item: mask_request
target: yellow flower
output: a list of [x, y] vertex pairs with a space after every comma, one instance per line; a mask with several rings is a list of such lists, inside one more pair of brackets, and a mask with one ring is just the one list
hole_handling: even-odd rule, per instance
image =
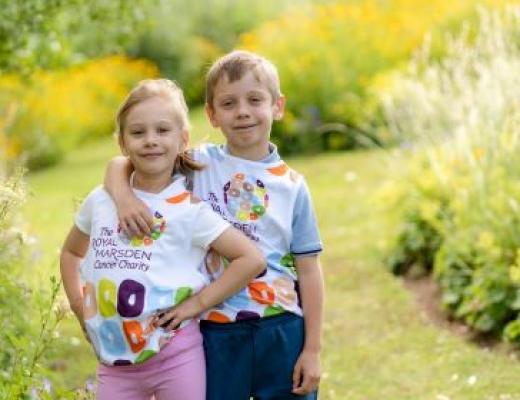
[[495, 243], [495, 239], [494, 234], [488, 231], [484, 231], [480, 233], [477, 243], [478, 247], [485, 249], [490, 250], [494, 247]]
[[481, 148], [476, 148], [473, 150], [473, 154], [476, 160], [479, 161], [481, 160], [484, 154], [484, 150]]

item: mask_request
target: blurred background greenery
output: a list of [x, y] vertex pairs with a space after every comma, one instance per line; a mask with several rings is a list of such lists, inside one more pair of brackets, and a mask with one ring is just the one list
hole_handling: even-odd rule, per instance
[[[65, 152], [86, 141], [111, 134], [113, 111], [128, 89], [139, 79], [161, 75], [174, 79], [182, 86], [192, 107], [204, 103], [204, 74], [215, 58], [234, 48], [245, 48], [267, 56], [277, 65], [288, 101], [285, 121], [274, 129], [273, 139], [285, 154], [347, 149], [364, 146], [389, 144], [389, 138], [382, 123], [378, 90], [391, 72], [402, 67], [428, 34], [432, 43], [432, 54], [440, 57], [444, 51], [443, 34], [459, 29], [463, 21], [471, 21], [476, 15], [475, 0], [417, 2], [410, 0], [378, 1], [351, 1], [269, 0], [260, 2], [203, 0], [195, 2], [184, 0], [140, 0], [131, 4], [123, 1], [30, 1], [22, 2], [3, 1], [0, 28], [0, 99], [2, 128], [0, 135], [4, 156], [11, 159], [23, 158], [31, 170], [58, 163]], [[496, 6], [502, 3], [496, 0], [482, 0], [485, 4]]]
[[[141, 79], [162, 76], [179, 81], [189, 102], [193, 124], [192, 143], [222, 140], [209, 126], [203, 114], [204, 75], [215, 58], [237, 47], [267, 55], [279, 69], [282, 89], [288, 100], [285, 118], [274, 126], [272, 138], [291, 165], [305, 174], [312, 188], [326, 250], [324, 256], [327, 290], [322, 399], [520, 399], [520, 371], [515, 348], [520, 342], [520, 163], [517, 156], [520, 145], [520, 2], [489, 0], [263, 0], [138, 0], [130, 3], [122, 0], [0, 0], [0, 318], [4, 321], [0, 335], [0, 398], [90, 398], [96, 361], [67, 310], [57, 281], [48, 282], [48, 277], [57, 274], [57, 250], [72, 220], [76, 203], [101, 180], [106, 161], [118, 151], [111, 137], [115, 110], [131, 87]], [[397, 275], [431, 276], [440, 290], [439, 304], [446, 317], [462, 321], [473, 334], [507, 342], [489, 353], [428, 324], [410, 296], [387, 270]]]

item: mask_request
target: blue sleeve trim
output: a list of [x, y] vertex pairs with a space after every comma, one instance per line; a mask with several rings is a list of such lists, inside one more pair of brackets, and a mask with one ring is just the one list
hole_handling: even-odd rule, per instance
[[294, 252], [290, 253], [293, 254], [295, 256], [307, 255], [314, 254], [318, 254], [322, 252], [323, 250], [321, 247], [320, 249], [308, 251], [302, 252]]

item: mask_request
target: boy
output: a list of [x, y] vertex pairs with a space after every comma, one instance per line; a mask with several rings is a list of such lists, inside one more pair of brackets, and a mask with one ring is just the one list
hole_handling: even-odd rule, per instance
[[[203, 315], [201, 322], [207, 366], [207, 398], [212, 400], [283, 399], [316, 399], [320, 375], [320, 358], [323, 293], [323, 279], [318, 256], [322, 249], [309, 193], [304, 179], [284, 163], [269, 140], [273, 120], [282, 119], [286, 99], [281, 94], [277, 70], [266, 58], [244, 51], [234, 51], [217, 60], [208, 72], [206, 90], [206, 111], [211, 124], [221, 130], [226, 139], [225, 146], [208, 145], [194, 152], [195, 159], [209, 167], [193, 175], [193, 191], [221, 215], [252, 239], [267, 259], [268, 268], [239, 293]], [[128, 161], [115, 160], [107, 173], [107, 187], [116, 200], [123, 229], [135, 233], [148, 233], [150, 218], [147, 209], [134, 198], [127, 185], [121, 186], [122, 176], [128, 175]], [[205, 263], [209, 279], [217, 278], [223, 269], [216, 254], [209, 254]]]

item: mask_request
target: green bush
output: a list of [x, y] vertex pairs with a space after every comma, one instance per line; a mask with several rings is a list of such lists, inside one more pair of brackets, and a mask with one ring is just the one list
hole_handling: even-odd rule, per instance
[[441, 237], [434, 227], [429, 224], [426, 220], [412, 210], [408, 215], [404, 216], [404, 221], [400, 226], [393, 252], [388, 257], [386, 262], [393, 274], [400, 275], [405, 275], [414, 267], [414, 274], [426, 274], [432, 271], [435, 255], [440, 247]]
[[404, 174], [407, 178], [401, 181], [397, 203], [403, 204], [402, 225], [410, 227], [396, 240], [394, 251], [399, 260], [421, 262], [427, 270], [433, 258], [433, 273], [441, 288], [443, 304], [453, 317], [461, 319], [476, 331], [503, 335], [510, 340], [520, 344], [520, 272], [518, 252], [520, 245], [520, 164], [517, 155], [520, 150], [520, 80], [516, 72], [520, 67], [520, 6], [509, 6], [499, 11], [481, 10], [478, 29], [473, 37], [464, 33], [448, 41], [445, 58], [437, 61], [426, 53], [414, 61], [407, 72], [397, 75], [394, 88], [384, 96], [385, 113], [389, 131], [399, 140], [411, 144], [411, 150], [405, 150], [410, 156], [410, 167]]
[[102, 0], [30, 0], [20, 1], [0, 0], [0, 71], [26, 75], [31, 73], [35, 67], [47, 69], [59, 67], [94, 57], [100, 57], [122, 49], [123, 45], [141, 29], [145, 27], [141, 21], [143, 0], [134, 1], [130, 3], [123, 0], [106, 1]]
[[[270, 18], [277, 17], [296, 5], [290, 0], [265, 0], [261, 2], [255, 2], [240, 0], [203, 0], [195, 2], [190, 0], [174, 0], [166, 2], [152, 3], [144, 10], [149, 22], [146, 29], [127, 46], [129, 54], [135, 57], [146, 58], [158, 65], [161, 74], [177, 81], [183, 88], [189, 104], [200, 104], [204, 101], [205, 77], [208, 68], [217, 57], [235, 47], [241, 34], [255, 28]], [[298, 7], [321, 1], [315, 0], [299, 0]]]

